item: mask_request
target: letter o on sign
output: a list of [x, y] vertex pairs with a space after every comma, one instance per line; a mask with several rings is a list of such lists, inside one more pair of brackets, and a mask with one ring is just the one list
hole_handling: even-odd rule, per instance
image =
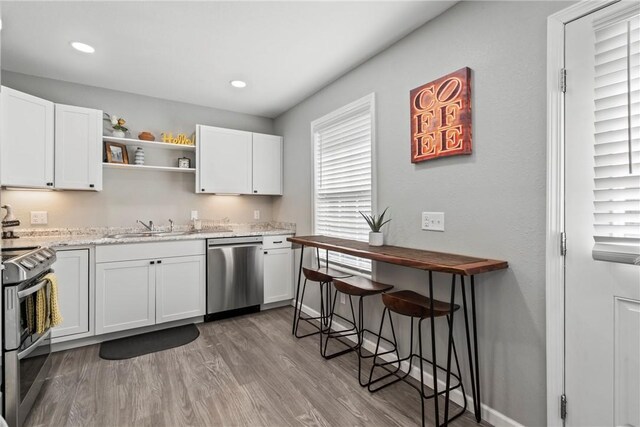
[[447, 103], [454, 99], [460, 93], [462, 86], [461, 81], [457, 78], [453, 77], [446, 80], [438, 87], [436, 94], [436, 99], [441, 103]]

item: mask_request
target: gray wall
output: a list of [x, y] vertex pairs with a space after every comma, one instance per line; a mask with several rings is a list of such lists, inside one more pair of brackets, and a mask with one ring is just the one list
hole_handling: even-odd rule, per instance
[[[191, 210], [199, 210], [202, 219], [219, 219], [227, 217], [236, 222], [253, 222], [253, 211], [258, 208], [261, 212], [261, 220], [270, 220], [272, 216], [272, 196], [230, 196], [196, 195], [193, 174], [165, 172], [128, 171], [117, 169], [105, 169], [103, 177], [103, 191], [98, 193], [77, 191], [3, 191], [2, 197], [3, 203], [12, 204], [23, 226], [30, 227], [29, 211], [44, 210], [49, 211], [49, 227], [110, 226], [133, 226], [137, 218], [145, 220], [153, 219], [157, 224], [166, 224], [169, 217], [179, 223], [187, 223]], [[184, 132], [190, 135], [195, 129], [196, 123], [273, 134], [273, 123], [272, 119], [143, 96], [134, 94], [2, 71], [2, 84], [15, 89], [59, 103], [95, 108], [125, 118], [132, 135], [136, 137], [140, 130], [151, 130], [158, 139], [162, 131]]]
[[[274, 203], [274, 217], [279, 220], [296, 222], [300, 236], [311, 232], [310, 122], [371, 92], [376, 94], [377, 165], [378, 211], [387, 206], [393, 219], [386, 230], [386, 242], [390, 244], [509, 260], [509, 270], [481, 275], [477, 278], [482, 389], [484, 403], [524, 425], [535, 426], [545, 425], [545, 232], [546, 17], [570, 4], [547, 2], [461, 2], [399, 42], [331, 84], [276, 119], [275, 128], [285, 139], [285, 196]], [[409, 90], [465, 66], [472, 68], [473, 154], [429, 161], [414, 165], [410, 161]], [[403, 288], [427, 292], [425, 272], [379, 264], [376, 278]], [[420, 231], [421, 211], [445, 211], [446, 232], [442, 233]], [[377, 300], [367, 304], [369, 326], [378, 325], [381, 306]], [[450, 278], [437, 275], [437, 297], [446, 298]], [[458, 322], [455, 329], [459, 345], [463, 345], [462, 324]], [[318, 308], [317, 295], [307, 302]], [[402, 338], [406, 343], [406, 321]]]

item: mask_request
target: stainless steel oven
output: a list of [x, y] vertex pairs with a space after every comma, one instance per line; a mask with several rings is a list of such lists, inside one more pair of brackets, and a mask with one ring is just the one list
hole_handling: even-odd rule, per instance
[[[50, 342], [50, 309], [49, 302], [50, 290], [44, 277], [47, 273], [52, 272], [51, 265], [56, 261], [55, 252], [44, 248], [26, 248], [21, 250], [3, 251], [3, 260], [5, 268], [3, 275], [4, 340], [3, 363], [4, 372], [3, 381], [4, 417], [10, 426], [20, 426], [24, 421], [36, 398], [49, 371], [51, 347]], [[37, 301], [37, 294], [40, 289], [45, 289], [45, 315], [43, 321], [45, 326], [43, 331], [38, 332]]]

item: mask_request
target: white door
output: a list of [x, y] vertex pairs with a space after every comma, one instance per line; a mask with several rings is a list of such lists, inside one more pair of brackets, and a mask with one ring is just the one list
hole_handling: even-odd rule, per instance
[[56, 250], [57, 260], [53, 266], [57, 277], [58, 289], [58, 303], [64, 323], [52, 329], [52, 338], [58, 338], [71, 335], [89, 332], [89, 252], [87, 248], [82, 250]]
[[53, 188], [54, 176], [54, 104], [49, 101], [2, 86], [0, 96], [0, 126], [1, 172], [0, 181], [3, 186], [38, 188]]
[[97, 263], [96, 266], [96, 335], [147, 326], [155, 324], [155, 261], [145, 260]]
[[283, 140], [281, 136], [270, 135], [254, 133], [253, 136], [253, 194], [274, 195], [282, 195], [283, 163]]
[[565, 226], [567, 247], [565, 262], [565, 392], [567, 400], [567, 426], [640, 426], [640, 266], [593, 259], [597, 258], [620, 259], [624, 257], [608, 252], [593, 253], [595, 243], [597, 251], [606, 251], [624, 243], [630, 251], [640, 240], [640, 126], [639, 118], [640, 48], [638, 3], [623, 2], [603, 9], [566, 25], [566, 88]]
[[289, 247], [282, 249], [270, 249], [264, 251], [264, 304], [293, 299], [293, 264], [292, 251]]
[[156, 323], [161, 323], [204, 315], [206, 302], [205, 293], [206, 288], [205, 271], [205, 255], [192, 256], [169, 258], [164, 258], [156, 262]]
[[102, 191], [102, 111], [98, 110], [59, 104], [55, 104], [55, 185], [57, 189]]
[[241, 194], [252, 194], [252, 134], [249, 132], [198, 125], [197, 128], [198, 148], [197, 158], [198, 178], [199, 185], [195, 190], [200, 193]]

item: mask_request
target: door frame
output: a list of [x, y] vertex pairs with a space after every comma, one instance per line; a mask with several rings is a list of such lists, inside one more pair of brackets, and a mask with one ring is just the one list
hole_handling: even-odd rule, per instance
[[560, 416], [560, 398], [565, 388], [564, 366], [565, 362], [565, 282], [564, 257], [561, 253], [560, 238], [565, 226], [564, 197], [565, 103], [564, 94], [561, 89], [561, 71], [565, 65], [565, 24], [620, 1], [621, 0], [588, 0], [579, 2], [548, 17], [547, 22], [547, 200], [546, 235], [546, 349], [547, 391], [547, 425], [560, 427], [564, 424]]

